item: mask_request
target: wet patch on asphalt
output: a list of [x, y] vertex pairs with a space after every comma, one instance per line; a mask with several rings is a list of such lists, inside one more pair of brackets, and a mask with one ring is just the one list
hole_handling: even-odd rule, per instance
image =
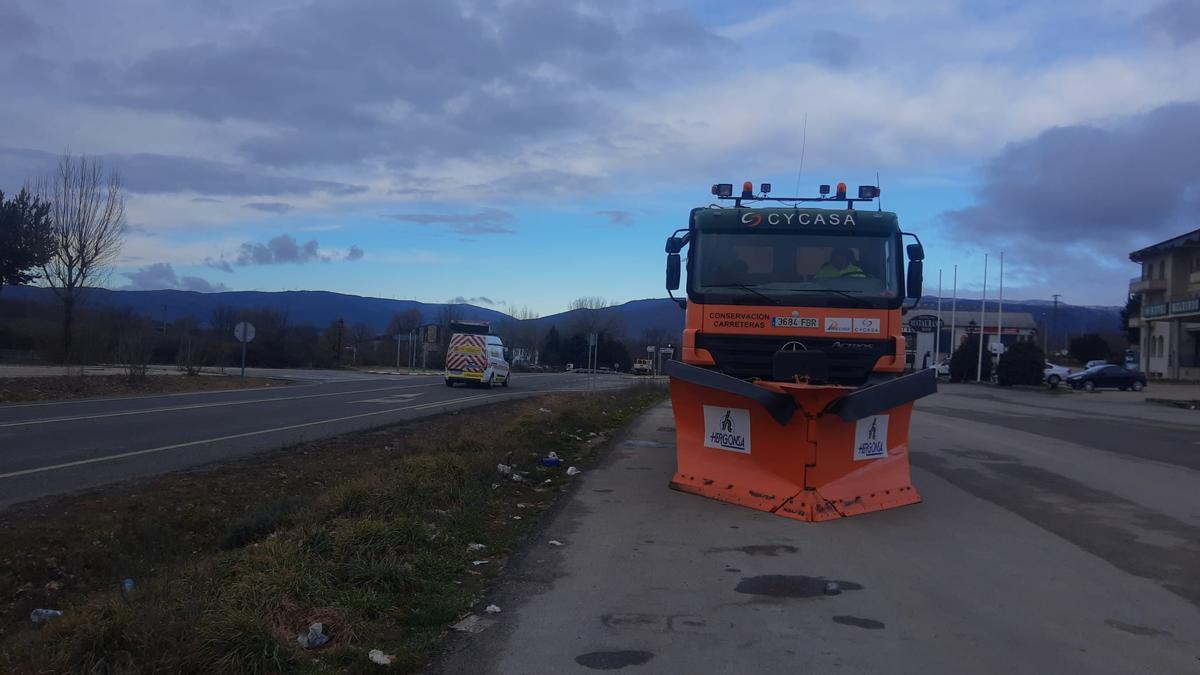
[[879, 621], [867, 618], [863, 618], [845, 615], [833, 616], [832, 621], [839, 624], [866, 629], [876, 630], [885, 628], [885, 624]]
[[1159, 629], [1128, 623], [1113, 619], [1106, 619], [1105, 624], [1116, 629], [1135, 635], [1146, 636], [1172, 636], [1171, 632]]
[[614, 489], [593, 489], [592, 491], [596, 493], [612, 493]]
[[[1200, 607], [1200, 576], [1194, 573], [1200, 566], [1200, 529], [1105, 491], [1096, 489], [1062, 475], [1017, 461], [999, 462], [966, 459], [966, 463], [950, 460], [946, 455], [914, 451], [909, 457], [913, 465], [937, 475], [969, 493], [999, 506], [1133, 575], [1158, 581], [1166, 589]], [[942, 452], [965, 459], [964, 451], [947, 449]]]
[[839, 591], [852, 590], [862, 590], [863, 586], [855, 582], [840, 580], [830, 580], [823, 577], [814, 577], [799, 575], [762, 575], [743, 578], [733, 590], [739, 593], [779, 598], [808, 598], [826, 595], [826, 587], [832, 583], [837, 584]]
[[574, 660], [579, 664], [588, 668], [600, 670], [614, 670], [626, 667], [645, 664], [653, 658], [654, 654], [650, 652], [637, 650], [621, 650], [619, 651], [603, 651], [591, 652], [579, 655]]
[[763, 556], [776, 557], [781, 553], [797, 553], [799, 549], [795, 546], [779, 544], [761, 544], [759, 545], [750, 545], [738, 547], [723, 547], [706, 549], [704, 553], [740, 552], [750, 556]]

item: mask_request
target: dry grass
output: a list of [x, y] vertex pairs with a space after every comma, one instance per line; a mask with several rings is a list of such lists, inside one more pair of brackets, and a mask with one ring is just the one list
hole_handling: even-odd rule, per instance
[[67, 376], [0, 378], [0, 404], [22, 402], [66, 400], [71, 399], [231, 390], [258, 387], [285, 386], [286, 382], [273, 379], [214, 375], [194, 376], [152, 375], [140, 381], [131, 382], [121, 375], [81, 375]]
[[[428, 662], [448, 624], [467, 611], [569, 480], [561, 468], [537, 467], [536, 460], [552, 449], [573, 464], [585, 463], [600, 439], [664, 396], [661, 388], [638, 388], [617, 393], [547, 396], [316, 443], [214, 469], [170, 475], [20, 507], [0, 514], [0, 538], [7, 544], [0, 558], [0, 597], [16, 597], [3, 609], [0, 666], [2, 672], [380, 672], [365, 656], [372, 647], [397, 656], [392, 669], [410, 673]], [[299, 649], [295, 638], [312, 621], [323, 621], [332, 643], [315, 653]], [[39, 630], [29, 625], [28, 612], [35, 605], [64, 609], [65, 616]], [[514, 482], [496, 473], [501, 460], [531, 472], [527, 481]], [[117, 587], [125, 575], [138, 580], [133, 592], [124, 596]], [[468, 552], [471, 541], [488, 545], [483, 552]], [[493, 562], [473, 567], [479, 557]]]

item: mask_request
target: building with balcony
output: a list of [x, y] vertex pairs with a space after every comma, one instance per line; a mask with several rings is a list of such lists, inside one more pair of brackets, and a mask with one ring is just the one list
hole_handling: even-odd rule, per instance
[[1130, 317], [1130, 325], [1140, 327], [1140, 367], [1149, 377], [1200, 381], [1200, 229], [1130, 253], [1130, 260], [1142, 265], [1142, 274], [1130, 281], [1129, 293], [1141, 296], [1141, 317]]

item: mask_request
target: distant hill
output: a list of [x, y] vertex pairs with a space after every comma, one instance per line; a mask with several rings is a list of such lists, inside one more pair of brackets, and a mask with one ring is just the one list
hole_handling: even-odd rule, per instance
[[[321, 291], [260, 292], [252, 291], [209, 293], [175, 290], [135, 291], [91, 289], [87, 301], [90, 305], [124, 308], [154, 319], [172, 321], [188, 316], [206, 324], [217, 306], [225, 306], [240, 309], [269, 308], [287, 312], [290, 323], [323, 328], [335, 319], [343, 319], [350, 325], [361, 322], [382, 333], [394, 314], [414, 309], [420, 312], [425, 322], [436, 322], [445, 304], [357, 296]], [[638, 338], [649, 330], [676, 337], [682, 333], [685, 314], [674, 302], [665, 297], [635, 300], [601, 310], [572, 310], [531, 320], [542, 330], [555, 325], [562, 331], [578, 325], [590, 311], [613, 315], [627, 337]], [[1058, 331], [1065, 336], [1088, 332], [1113, 333], [1120, 331], [1119, 317], [1120, 307], [1075, 306], [1060, 303], [1058, 307]], [[1053, 305], [1047, 301], [1005, 301], [1005, 311], [1031, 313], [1040, 325], [1049, 326]], [[5, 288], [0, 298], [53, 302], [57, 301], [49, 289], [22, 286]], [[465, 319], [490, 321], [496, 325], [513, 319], [502, 312], [472, 305], [458, 305], [460, 316]], [[958, 299], [957, 306], [959, 312], [979, 312], [980, 300]], [[936, 296], [926, 296], [919, 304], [922, 309], [936, 308]], [[943, 312], [949, 312], [950, 298], [943, 298]], [[995, 312], [997, 304], [989, 299], [988, 312]]]
[[[206, 325], [216, 307], [223, 306], [243, 310], [267, 308], [287, 313], [289, 322], [296, 325], [307, 325], [323, 328], [335, 319], [342, 319], [350, 326], [362, 321], [378, 332], [384, 331], [393, 315], [413, 309], [420, 311], [425, 322], [435, 322], [444, 305], [405, 300], [363, 297], [322, 291], [295, 291], [273, 292], [244, 291], [212, 293], [174, 290], [131, 291], [96, 288], [88, 291], [86, 306], [124, 308], [158, 321], [165, 320], [171, 322], [181, 318], [191, 317]], [[0, 298], [52, 302], [58, 301], [49, 289], [21, 286], [5, 288]], [[471, 305], [459, 305], [461, 318], [496, 322], [510, 318], [501, 312]]]

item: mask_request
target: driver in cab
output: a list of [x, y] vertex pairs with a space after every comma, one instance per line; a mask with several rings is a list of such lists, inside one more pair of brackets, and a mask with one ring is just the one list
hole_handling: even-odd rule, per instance
[[856, 262], [853, 252], [846, 248], [835, 248], [831, 253], [828, 261], [814, 275], [814, 279], [859, 278], [866, 278], [867, 276], [863, 269]]

